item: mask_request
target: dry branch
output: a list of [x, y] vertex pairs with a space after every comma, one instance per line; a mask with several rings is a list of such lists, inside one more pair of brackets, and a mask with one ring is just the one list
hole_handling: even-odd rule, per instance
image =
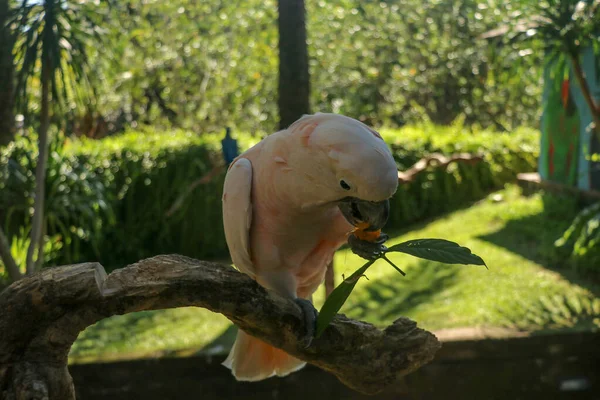
[[444, 155], [437, 153], [433, 153], [421, 159], [406, 171], [398, 171], [398, 177], [399, 183], [405, 183], [412, 182], [418, 174], [426, 170], [430, 166], [434, 165], [440, 167], [447, 168], [451, 163], [456, 162], [471, 164], [477, 163], [483, 160], [483, 157], [479, 155], [474, 155], [466, 153], [454, 155], [450, 157], [445, 157]]
[[109, 316], [147, 310], [192, 306], [202, 307], [224, 315], [246, 332], [336, 375], [346, 385], [364, 393], [376, 393], [431, 360], [441, 345], [434, 335], [417, 327], [415, 322], [402, 317], [382, 331], [367, 323], [348, 319], [339, 314], [322, 336], [306, 350], [296, 342], [304, 331], [302, 312], [295, 302], [266, 290], [249, 278], [228, 266], [172, 255], [146, 259], [107, 275], [99, 263], [88, 263], [52, 268], [17, 281], [0, 294], [0, 398], [8, 400], [27, 399], [75, 399], [72, 380], [67, 369], [67, 359], [70, 347], [80, 332], [88, 326]]
[[332, 260], [327, 266], [326, 272], [325, 275], [324, 284], [326, 296], [329, 296], [331, 293], [335, 288], [335, 280], [334, 265], [334, 261]]
[[209, 183], [225, 169], [225, 167], [221, 165], [217, 165], [211, 169], [208, 173], [191, 183], [179, 197], [175, 201], [167, 211], [165, 214], [166, 217], [171, 217], [174, 213], [180, 209], [183, 204], [185, 200], [193, 191], [197, 186]]

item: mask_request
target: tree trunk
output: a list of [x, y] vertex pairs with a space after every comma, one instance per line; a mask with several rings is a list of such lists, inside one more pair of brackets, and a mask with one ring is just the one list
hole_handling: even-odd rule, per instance
[[38, 257], [43, 257], [43, 243], [44, 239], [42, 226], [44, 219], [45, 185], [47, 158], [48, 160], [48, 133], [50, 117], [49, 104], [50, 66], [50, 60], [45, 57], [42, 61], [42, 92], [40, 116], [40, 126], [38, 140], [38, 158], [36, 168], [34, 211], [32, 222], [31, 241], [27, 252], [26, 265], [26, 273], [29, 275], [35, 272], [36, 266], [34, 255], [36, 249], [38, 249]]
[[14, 138], [15, 129], [14, 122], [14, 63], [12, 51], [13, 49], [13, 37], [9, 29], [6, 25], [9, 15], [9, 7], [8, 0], [0, 0], [0, 146], [10, 143]]
[[172, 255], [147, 259], [107, 275], [100, 264], [88, 263], [47, 269], [19, 281], [0, 292], [0, 399], [74, 400], [75, 392], [67, 367], [68, 353], [79, 332], [103, 318], [137, 311], [190, 306], [202, 307], [224, 315], [246, 332], [297, 357], [334, 374], [347, 386], [364, 393], [374, 394], [432, 360], [440, 345], [434, 335], [417, 327], [415, 322], [402, 317], [382, 331], [367, 323], [351, 320], [341, 315], [336, 316], [321, 337], [315, 339], [307, 349], [299, 340], [306, 332], [305, 317], [299, 306], [292, 300], [265, 289], [250, 278], [228, 266]]
[[286, 128], [302, 116], [309, 113], [309, 95], [310, 89], [307, 45], [306, 41], [305, 8], [303, 0], [278, 0], [279, 57], [279, 89], [278, 102], [280, 118], [279, 125], [280, 129]]
[[579, 55], [573, 55], [571, 59], [575, 75], [578, 82], [584, 98], [590, 110], [593, 122], [594, 122], [594, 132], [596, 133], [596, 137], [600, 140], [600, 109], [593, 98], [586, 78], [580, 63], [579, 60]]

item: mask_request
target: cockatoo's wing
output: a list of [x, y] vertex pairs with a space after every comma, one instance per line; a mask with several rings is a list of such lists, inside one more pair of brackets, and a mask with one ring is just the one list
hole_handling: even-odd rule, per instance
[[227, 243], [233, 263], [238, 269], [254, 278], [255, 274], [255, 269], [252, 262], [250, 252], [250, 229], [252, 221], [252, 204], [251, 199], [252, 177], [253, 172], [251, 162], [245, 158], [238, 158], [231, 166], [226, 176], [224, 184], [224, 190], [222, 199], [223, 207], [223, 217], [225, 234]]

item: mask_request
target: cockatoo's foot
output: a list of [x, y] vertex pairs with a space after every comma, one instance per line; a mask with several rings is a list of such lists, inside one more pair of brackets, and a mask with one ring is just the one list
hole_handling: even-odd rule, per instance
[[389, 237], [386, 233], [381, 233], [378, 239], [373, 242], [362, 240], [354, 235], [350, 235], [348, 239], [348, 243], [353, 253], [359, 256], [368, 260], [372, 260], [378, 257], [386, 251], [387, 247], [383, 244]]
[[311, 344], [316, 332], [316, 323], [318, 314], [317, 311], [310, 300], [305, 299], [301, 298], [296, 298], [295, 301], [299, 306], [303, 312], [306, 329], [305, 336], [299, 339], [300, 344], [305, 348], [308, 348]]

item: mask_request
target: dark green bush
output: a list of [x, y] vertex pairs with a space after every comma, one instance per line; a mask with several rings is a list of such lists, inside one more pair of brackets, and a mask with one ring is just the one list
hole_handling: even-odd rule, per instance
[[[110, 201], [101, 176], [87, 165], [79, 162], [74, 156], [64, 153], [64, 138], [59, 136], [52, 139], [49, 150], [45, 208], [44, 230], [62, 250], [59, 254], [61, 262], [69, 263], [81, 260], [80, 246], [88, 247], [98, 253], [105, 227], [115, 223]], [[28, 235], [33, 204], [35, 166], [37, 161], [37, 146], [35, 133], [28, 137], [21, 137], [6, 147], [0, 149], [0, 221], [8, 236], [24, 243], [29, 241], [24, 236]]]
[[573, 221], [571, 225], [565, 232], [563, 236], [555, 242], [558, 254], [574, 268], [582, 272], [600, 275], [600, 203], [596, 203], [587, 207], [580, 212]]
[[[221, 197], [224, 172], [217, 176], [209, 183], [200, 185], [186, 195], [190, 186], [221, 162], [219, 136], [199, 136], [182, 130], [162, 133], [140, 131], [100, 140], [80, 140], [55, 147], [49, 165], [47, 185], [49, 189], [47, 235], [59, 238], [64, 248], [52, 262], [58, 264], [92, 260], [97, 260], [109, 267], [116, 267], [158, 254], [177, 253], [198, 258], [227, 257], [227, 251], [222, 224]], [[433, 167], [419, 175], [412, 183], [402, 185], [393, 199], [390, 228], [404, 227], [409, 223], [439, 214], [481, 197], [487, 191], [500, 187], [520, 172], [535, 170], [538, 137], [536, 131], [524, 130], [509, 135], [490, 132], [467, 132], [459, 125], [444, 128], [425, 126], [383, 131], [383, 135], [392, 148], [400, 169], [405, 169], [422, 157], [433, 152], [448, 154], [464, 152], [481, 154], [486, 161], [475, 165], [453, 164], [446, 170]], [[28, 140], [21, 137], [8, 151], [3, 152], [3, 166], [0, 170], [0, 210], [8, 210], [0, 215], [1, 220], [16, 236], [19, 226], [28, 224], [35, 154]], [[238, 135], [241, 147], [248, 148], [257, 140], [249, 136]], [[176, 212], [168, 217], [167, 212], [182, 195], [183, 200]]]
[[106, 266], [120, 266], [147, 257], [164, 253], [178, 253], [199, 258], [216, 257], [226, 253], [220, 207], [223, 176], [218, 177], [209, 183], [198, 186], [186, 196], [177, 211], [168, 216], [167, 212], [180, 196], [184, 195], [190, 185], [210, 171], [220, 160], [218, 138], [214, 136], [201, 137], [190, 132], [174, 131], [164, 133], [144, 132], [131, 132], [99, 141], [87, 140], [75, 143], [66, 151], [81, 164], [88, 165], [91, 170], [102, 177], [117, 223], [111, 224], [104, 229], [102, 243], [99, 248], [98, 259]]

